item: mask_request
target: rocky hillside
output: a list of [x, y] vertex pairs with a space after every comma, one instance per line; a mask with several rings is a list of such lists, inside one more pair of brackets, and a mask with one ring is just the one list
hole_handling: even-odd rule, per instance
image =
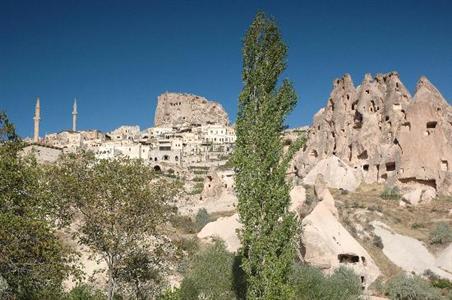
[[394, 72], [373, 77], [367, 74], [361, 84], [356, 88], [349, 74], [333, 82], [333, 89], [325, 107], [320, 110], [314, 117], [306, 147], [297, 156], [294, 167], [299, 177], [303, 177], [320, 161], [334, 155], [349, 166], [357, 170], [362, 180], [367, 183], [383, 183], [416, 189], [420, 189], [422, 193], [428, 193], [432, 199], [436, 193], [452, 196], [452, 108], [445, 100], [437, 89], [424, 76], [419, 80], [413, 98], [401, 81], [397, 73]]

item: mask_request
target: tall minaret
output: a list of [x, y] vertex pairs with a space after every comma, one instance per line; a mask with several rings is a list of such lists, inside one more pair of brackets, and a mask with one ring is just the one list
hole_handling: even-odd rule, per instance
[[40, 116], [40, 100], [38, 96], [37, 99], [35, 108], [34, 123], [34, 133], [33, 142], [38, 143], [39, 141], [39, 134]]
[[77, 129], [77, 105], [76, 98], [74, 98], [73, 108], [72, 115], [72, 131], [76, 131]]

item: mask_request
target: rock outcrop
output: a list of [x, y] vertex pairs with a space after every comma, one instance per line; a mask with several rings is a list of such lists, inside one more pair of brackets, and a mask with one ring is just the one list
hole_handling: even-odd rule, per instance
[[208, 223], [198, 234], [198, 238], [203, 239], [219, 238], [225, 241], [225, 244], [228, 251], [232, 252], [236, 252], [240, 247], [240, 241], [236, 232], [243, 226], [239, 221], [238, 213], [228, 217], [222, 217], [213, 222]]
[[423, 76], [419, 81], [413, 98], [394, 71], [384, 75], [378, 75], [372, 78], [368, 73], [359, 87], [355, 87], [349, 74], [334, 81], [333, 90], [325, 108], [321, 109], [315, 116], [309, 134], [307, 146], [296, 155], [294, 166], [297, 175], [303, 177], [320, 161], [334, 155], [361, 172], [364, 182], [370, 183], [377, 182], [415, 188], [431, 186], [439, 193], [452, 196], [452, 108], [444, 99], [437, 89]]
[[426, 270], [429, 270], [441, 277], [452, 280], [452, 273], [450, 269], [451, 265], [447, 260], [451, 255], [452, 248], [450, 247], [443, 252], [437, 259], [428, 250], [419, 240], [393, 232], [392, 229], [382, 222], [375, 221], [371, 223], [374, 227], [375, 234], [381, 238], [383, 245], [383, 253], [395, 264], [407, 272], [413, 272], [419, 275], [423, 275]]
[[214, 101], [210, 101], [203, 97], [190, 94], [172, 93], [164, 93], [158, 97], [158, 100], [154, 122], [157, 127], [161, 126], [194, 125], [219, 124], [224, 125], [228, 125], [228, 115], [220, 104]]
[[341, 266], [346, 266], [351, 268], [360, 276], [364, 286], [370, 285], [381, 274], [379, 269], [372, 258], [362, 246], [358, 243], [338, 220], [338, 214], [334, 200], [327, 188], [325, 188], [322, 195], [321, 200], [310, 214], [302, 220], [303, 232], [304, 260], [310, 264], [330, 272]]
[[291, 189], [290, 194], [290, 202], [289, 211], [295, 213], [297, 217], [300, 217], [302, 208], [306, 200], [306, 191], [304, 187], [300, 185], [296, 185]]
[[318, 162], [309, 172], [303, 179], [303, 183], [310, 185], [314, 185], [316, 181], [318, 175], [321, 174], [327, 186], [332, 188], [343, 189], [349, 191], [353, 191], [360, 185], [361, 181], [361, 173], [349, 166], [336, 156], [332, 156]]
[[440, 269], [451, 274], [452, 276], [452, 243], [450, 243], [448, 247], [443, 250], [439, 253], [435, 262], [435, 265]]

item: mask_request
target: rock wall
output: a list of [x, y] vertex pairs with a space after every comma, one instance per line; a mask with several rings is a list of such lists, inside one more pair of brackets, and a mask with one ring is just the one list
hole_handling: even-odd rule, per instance
[[199, 125], [214, 124], [229, 125], [228, 116], [220, 103], [209, 101], [205, 98], [191, 94], [171, 93], [164, 93], [158, 97], [158, 100], [154, 122], [156, 126], [168, 126], [188, 124], [191, 125]]
[[437, 89], [423, 76], [419, 81], [413, 98], [405, 87], [396, 72], [372, 77], [367, 73], [362, 83], [356, 88], [348, 74], [334, 81], [332, 91], [326, 106], [316, 114], [308, 134], [309, 139], [305, 148], [298, 153], [294, 162], [294, 170], [298, 176], [303, 177], [322, 159], [335, 155], [352, 167], [362, 172], [363, 180], [368, 183], [378, 182], [399, 185], [432, 186], [441, 194], [452, 195], [452, 108], [444, 99]]

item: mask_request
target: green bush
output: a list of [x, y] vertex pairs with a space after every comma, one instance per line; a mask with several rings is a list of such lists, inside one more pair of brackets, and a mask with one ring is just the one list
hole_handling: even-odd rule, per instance
[[193, 170], [193, 174], [198, 175], [206, 175], [208, 172], [208, 170]]
[[338, 268], [332, 275], [326, 276], [317, 268], [305, 265], [298, 265], [294, 267], [291, 280], [295, 290], [295, 299], [300, 300], [309, 300], [313, 299], [320, 300], [348, 300], [359, 299], [362, 293], [362, 286], [359, 277], [350, 269], [343, 267]]
[[446, 279], [443, 279], [439, 278], [431, 281], [432, 286], [437, 288], [450, 290], [452, 293], [452, 282]]
[[433, 244], [443, 244], [448, 243], [452, 241], [452, 231], [448, 224], [444, 222], [442, 222], [437, 224], [435, 228], [430, 234], [430, 243]]
[[374, 235], [373, 238], [372, 242], [374, 246], [375, 246], [380, 249], [383, 249], [384, 247], [384, 245], [380, 236]]
[[193, 195], [202, 193], [204, 186], [203, 182], [197, 182], [193, 187], [193, 189], [187, 194], [192, 195]]
[[175, 246], [179, 249], [187, 252], [191, 255], [195, 253], [199, 250], [199, 243], [197, 238], [196, 237], [192, 238], [183, 238], [182, 236], [182, 238], [175, 240], [174, 241]]
[[67, 300], [103, 300], [107, 299], [106, 295], [100, 290], [95, 288], [90, 285], [86, 284], [82, 283], [84, 284], [79, 284], [75, 287], [68, 293], [64, 299]]
[[386, 285], [386, 294], [390, 299], [395, 300], [437, 300], [443, 299], [439, 290], [430, 285], [430, 283], [419, 276], [413, 275], [414, 276], [409, 276], [403, 273], [396, 276], [389, 280]]
[[397, 200], [401, 198], [400, 192], [398, 188], [396, 187], [385, 187], [384, 191], [380, 194], [380, 197], [387, 200]]
[[171, 217], [170, 221], [173, 226], [178, 229], [187, 234], [192, 234], [196, 233], [196, 226], [192, 219], [188, 216], [184, 216], [177, 214]]
[[193, 178], [192, 181], [197, 182], [203, 182], [204, 180], [204, 178], [202, 177], [197, 176]]
[[195, 223], [197, 230], [198, 231], [199, 231], [210, 221], [209, 219], [209, 215], [206, 209], [204, 208], [200, 208], [202, 209], [199, 209], [195, 217]]
[[223, 241], [217, 241], [194, 257], [189, 271], [181, 283], [180, 292], [181, 299], [188, 300], [208, 299], [223, 300], [235, 299], [234, 278], [234, 255], [226, 251]]
[[182, 300], [180, 292], [180, 289], [166, 289], [161, 295], [157, 297], [157, 300]]

